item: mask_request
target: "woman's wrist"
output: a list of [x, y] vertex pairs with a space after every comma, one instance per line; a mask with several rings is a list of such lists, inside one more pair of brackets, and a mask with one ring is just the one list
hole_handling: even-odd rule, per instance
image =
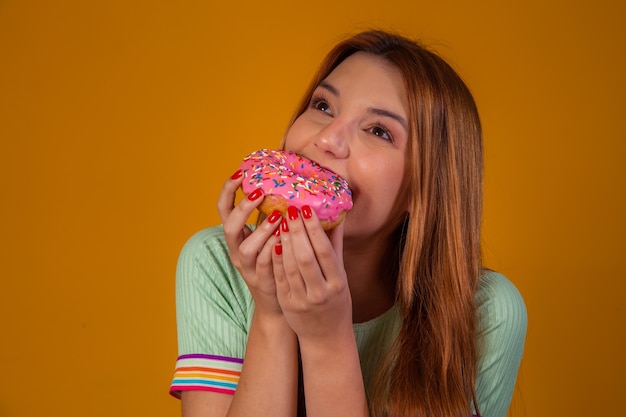
[[299, 337], [299, 343], [302, 356], [309, 358], [313, 361], [323, 361], [330, 357], [341, 357], [344, 355], [349, 355], [356, 354], [358, 357], [358, 352], [352, 327], [342, 332], [335, 332], [322, 337]]
[[263, 311], [255, 309], [252, 320], [252, 326], [254, 326], [260, 334], [270, 337], [292, 338], [295, 340], [296, 336], [282, 313], [277, 313], [274, 311]]
[[307, 401], [307, 413], [312, 416], [368, 416], [369, 414], [365, 390], [356, 342], [353, 331], [348, 334], [339, 334], [334, 337], [324, 338], [300, 340], [300, 350], [304, 380], [305, 394]]

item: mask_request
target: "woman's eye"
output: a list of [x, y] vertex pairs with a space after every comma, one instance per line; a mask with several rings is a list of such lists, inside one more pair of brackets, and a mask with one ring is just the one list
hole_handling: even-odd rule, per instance
[[370, 128], [370, 132], [376, 136], [388, 141], [393, 141], [393, 139], [390, 133], [387, 129], [380, 126], [372, 126], [374, 127]]
[[326, 100], [319, 98], [315, 99], [313, 99], [311, 104], [313, 108], [314, 108], [330, 115], [332, 115], [332, 113], [329, 105], [326, 101]]

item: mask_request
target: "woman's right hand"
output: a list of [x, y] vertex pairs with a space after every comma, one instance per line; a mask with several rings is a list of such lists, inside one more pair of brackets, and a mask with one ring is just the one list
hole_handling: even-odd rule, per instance
[[230, 259], [242, 276], [248, 286], [255, 301], [255, 313], [263, 313], [282, 316], [282, 311], [278, 303], [276, 295], [276, 288], [272, 264], [272, 251], [275, 245], [281, 241], [278, 236], [280, 223], [282, 217], [278, 211], [269, 216], [253, 231], [246, 225], [247, 221], [256, 208], [260, 205], [264, 197], [260, 188], [254, 191], [235, 205], [236, 192], [242, 181], [242, 174], [239, 169], [234, 175], [225, 182], [217, 204], [230, 254]]

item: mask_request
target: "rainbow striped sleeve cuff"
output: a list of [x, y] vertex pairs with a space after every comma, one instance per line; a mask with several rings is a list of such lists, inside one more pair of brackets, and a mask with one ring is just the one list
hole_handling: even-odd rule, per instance
[[187, 390], [199, 390], [230, 394], [234, 394], [238, 383], [243, 363], [243, 359], [220, 356], [203, 354], [186, 354], [178, 357], [174, 378], [170, 388], [170, 394], [177, 398], [180, 398], [180, 392]]

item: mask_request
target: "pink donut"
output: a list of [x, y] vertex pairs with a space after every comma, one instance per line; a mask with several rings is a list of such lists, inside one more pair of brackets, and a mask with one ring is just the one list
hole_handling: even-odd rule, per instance
[[343, 221], [345, 215], [352, 207], [352, 193], [346, 181], [336, 174], [322, 167], [318, 164], [294, 153], [287, 151], [262, 149], [245, 157], [240, 167], [244, 178], [241, 186], [243, 193], [247, 195], [259, 187], [266, 196], [258, 209], [269, 216], [276, 209], [286, 216], [288, 206], [293, 206], [300, 210], [305, 204], [312, 208], [326, 230], [333, 228]]

